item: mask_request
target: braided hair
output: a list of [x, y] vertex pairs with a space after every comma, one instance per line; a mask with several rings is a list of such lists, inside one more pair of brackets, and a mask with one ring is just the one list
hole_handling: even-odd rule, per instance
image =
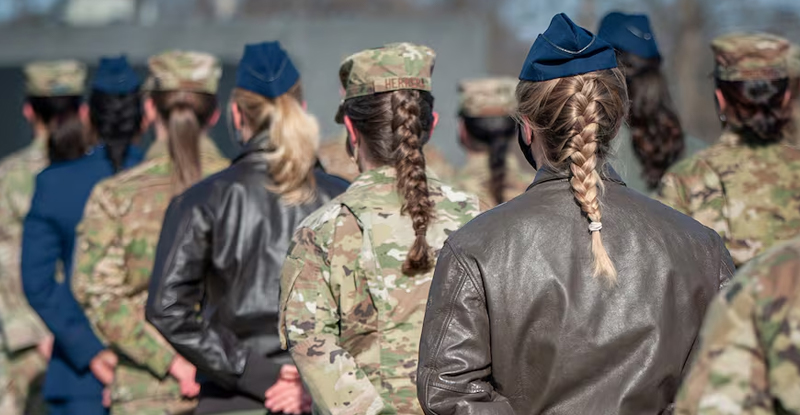
[[426, 239], [428, 227], [435, 216], [433, 202], [430, 196], [425, 168], [425, 160], [422, 148], [427, 139], [433, 123], [433, 97], [428, 91], [410, 90], [399, 90], [347, 99], [342, 105], [343, 111], [351, 120], [355, 129], [363, 135], [362, 142], [366, 149], [370, 161], [378, 165], [389, 165], [395, 167], [397, 174], [397, 190], [404, 200], [401, 212], [411, 218], [415, 235], [415, 239], [403, 265], [402, 271], [409, 276], [429, 271], [433, 268], [434, 259], [432, 249]]
[[791, 127], [792, 117], [792, 109], [790, 103], [785, 100], [786, 94], [789, 89], [789, 80], [785, 78], [774, 80], [725, 81], [716, 79], [716, 85], [727, 103], [724, 113], [727, 126], [742, 134], [743, 138], [755, 144], [773, 143], [782, 140], [785, 135], [786, 129]]
[[[610, 142], [616, 135], [626, 116], [628, 101], [625, 80], [620, 70], [615, 68], [541, 82], [521, 81], [517, 89], [517, 97], [519, 104], [519, 118], [539, 131], [542, 139], [536, 141], [550, 166], [557, 169], [567, 168], [571, 174], [570, 183], [573, 194], [584, 215], [592, 222], [601, 223], [602, 214], [598, 189], [603, 187], [597, 168], [605, 159], [610, 147]], [[592, 237], [592, 251], [594, 259], [594, 277], [602, 276], [612, 283], [616, 281], [617, 271], [603, 244], [600, 229], [590, 229]]]
[[470, 117], [461, 115], [464, 127], [471, 140], [469, 145], [477, 148], [475, 150], [488, 151], [489, 157], [490, 182], [489, 187], [496, 204], [505, 203], [506, 172], [506, 164], [508, 149], [510, 141], [515, 135], [517, 126], [516, 121], [511, 117], [504, 116], [492, 117]]
[[141, 97], [138, 92], [127, 94], [110, 94], [98, 91], [93, 91], [89, 99], [90, 117], [91, 123], [101, 142], [105, 144], [108, 157], [116, 171], [121, 170], [130, 144], [136, 136], [140, 134], [143, 114]]
[[666, 80], [660, 69], [661, 58], [645, 59], [633, 54], [617, 51], [618, 63], [624, 70], [631, 103], [631, 107], [628, 121], [631, 131], [633, 148], [636, 156], [643, 168], [642, 176], [651, 190], [657, 187], [668, 168], [678, 160], [685, 147], [684, 133], [670, 96]]

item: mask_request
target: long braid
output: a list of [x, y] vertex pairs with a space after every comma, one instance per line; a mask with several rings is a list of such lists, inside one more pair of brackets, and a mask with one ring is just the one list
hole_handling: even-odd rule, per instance
[[[602, 216], [598, 195], [598, 186], [603, 186], [596, 168], [598, 159], [597, 154], [598, 148], [597, 135], [602, 111], [595, 96], [598, 92], [597, 83], [593, 77], [589, 76], [576, 77], [574, 95], [568, 100], [564, 109], [573, 113], [572, 137], [568, 142], [561, 156], [562, 160], [569, 159], [572, 176], [570, 182], [575, 198], [583, 211], [591, 222], [601, 222]], [[592, 251], [594, 259], [594, 277], [603, 276], [613, 283], [617, 277], [617, 271], [603, 244], [600, 230], [592, 231]]]
[[403, 265], [403, 272], [410, 275], [428, 271], [433, 267], [433, 255], [432, 250], [426, 239], [427, 230], [430, 222], [434, 216], [434, 202], [430, 199], [425, 168], [425, 160], [422, 150], [422, 125], [420, 115], [421, 110], [419, 105], [420, 95], [419, 91], [412, 90], [393, 91], [391, 100], [393, 116], [392, 123], [392, 130], [398, 144], [397, 150], [396, 165], [398, 180], [398, 191], [404, 197], [404, 202], [401, 212], [411, 217], [415, 236], [415, 240]]

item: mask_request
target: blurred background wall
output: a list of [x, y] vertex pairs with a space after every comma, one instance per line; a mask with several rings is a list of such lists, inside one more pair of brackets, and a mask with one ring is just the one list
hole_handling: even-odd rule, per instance
[[[686, 132], [713, 143], [719, 132], [710, 79], [712, 64], [708, 43], [715, 35], [738, 30], [765, 30], [800, 42], [800, 0], [338, 0], [0, 0], [0, 116], [0, 155], [27, 144], [31, 134], [20, 114], [23, 95], [21, 64], [34, 59], [77, 58], [91, 65], [103, 54], [125, 53], [143, 69], [147, 56], [169, 48], [183, 48], [207, 51], [218, 55], [226, 63], [220, 102], [226, 102], [244, 43], [278, 39], [286, 46], [302, 73], [311, 112], [318, 116], [327, 139], [341, 132], [332, 119], [339, 101], [337, 73], [339, 61], [351, 52], [393, 41], [410, 41], [428, 44], [437, 50], [438, 58], [433, 82], [436, 107], [443, 119], [432, 141], [456, 164], [464, 159], [457, 145], [454, 116], [457, 102], [454, 85], [459, 78], [489, 75], [516, 75], [531, 43], [556, 12], [565, 12], [592, 31], [605, 13], [614, 10], [650, 13], [665, 61], [665, 68]], [[233, 152], [224, 119], [212, 134], [229, 156]]]

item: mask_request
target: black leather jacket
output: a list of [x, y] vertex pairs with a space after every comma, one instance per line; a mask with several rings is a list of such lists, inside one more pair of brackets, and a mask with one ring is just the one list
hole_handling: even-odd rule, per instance
[[430, 292], [420, 347], [417, 394], [427, 414], [547, 414], [648, 415], [668, 412], [688, 365], [707, 306], [735, 269], [720, 236], [689, 217], [624, 186], [618, 175], [610, 169], [604, 173], [605, 190], [601, 195], [603, 242], [620, 275], [615, 287], [592, 275], [591, 239], [587, 220], [573, 199], [566, 174], [541, 169], [527, 193], [476, 218], [451, 236], [440, 254]]
[[156, 255], [146, 310], [147, 318], [183, 356], [197, 367], [202, 387], [199, 413], [219, 412], [214, 407], [228, 409], [263, 409], [264, 393], [276, 380], [282, 363], [292, 363], [287, 353], [281, 351], [278, 329], [280, 273], [295, 228], [308, 215], [334, 197], [346, 190], [348, 182], [316, 170], [317, 196], [313, 202], [297, 206], [286, 206], [277, 195], [266, 190], [267, 163], [263, 153], [268, 141], [267, 134], [252, 138], [229, 168], [200, 182], [172, 201], [166, 214]]

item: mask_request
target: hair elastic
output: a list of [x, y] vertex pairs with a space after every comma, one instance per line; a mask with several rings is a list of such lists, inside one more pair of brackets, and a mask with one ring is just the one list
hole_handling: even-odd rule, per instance
[[603, 226], [601, 222], [596, 222], [592, 221], [589, 225], [589, 231], [592, 232], [599, 232], [602, 228]]

